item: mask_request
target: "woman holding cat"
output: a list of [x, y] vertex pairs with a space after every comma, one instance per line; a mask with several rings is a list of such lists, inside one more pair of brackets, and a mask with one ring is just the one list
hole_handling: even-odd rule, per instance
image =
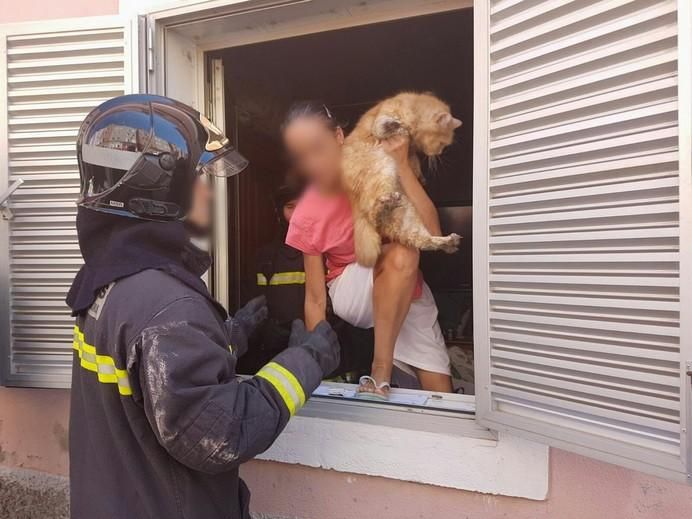
[[[422, 280], [418, 269], [419, 251], [396, 243], [386, 243], [374, 269], [356, 264], [351, 206], [342, 184], [341, 156], [345, 133], [325, 105], [315, 102], [300, 102], [291, 108], [282, 127], [285, 148], [296, 167], [310, 182], [294, 213], [286, 239], [287, 244], [303, 252], [306, 278], [305, 321], [310, 329], [325, 318], [328, 289], [336, 315], [355, 326], [366, 328], [374, 326], [375, 346], [371, 375], [361, 379], [358, 393], [361, 398], [386, 400], [389, 393], [393, 364], [417, 377], [422, 388], [429, 391], [451, 392], [450, 362], [437, 320], [437, 308], [429, 288]], [[402, 187], [431, 234], [439, 236], [441, 232], [437, 212], [409, 164], [408, 141], [401, 136], [381, 143], [397, 163]]]

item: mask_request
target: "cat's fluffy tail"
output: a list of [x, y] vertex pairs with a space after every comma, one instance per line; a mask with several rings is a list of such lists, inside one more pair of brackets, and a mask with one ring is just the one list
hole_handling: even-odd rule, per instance
[[356, 257], [358, 263], [366, 267], [374, 267], [381, 252], [381, 238], [376, 229], [369, 222], [362, 218], [356, 218], [354, 222], [354, 234]]

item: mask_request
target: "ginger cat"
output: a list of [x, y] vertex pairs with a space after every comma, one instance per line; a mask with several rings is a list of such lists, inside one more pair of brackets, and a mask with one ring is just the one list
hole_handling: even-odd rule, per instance
[[423, 180], [417, 153], [432, 157], [439, 156], [446, 147], [452, 143], [454, 132], [462, 123], [451, 115], [449, 106], [432, 94], [404, 92], [381, 102], [364, 114], [345, 142], [343, 150], [343, 170], [345, 185], [350, 197], [354, 220], [354, 237], [357, 262], [365, 266], [374, 266], [380, 254], [383, 237], [422, 250], [442, 250], [448, 253], [456, 252], [461, 237], [455, 234], [444, 236], [432, 236], [425, 227], [414, 207], [404, 194], [401, 186], [395, 161], [379, 144], [382, 140], [401, 134], [408, 136], [410, 149], [409, 162], [419, 180]]

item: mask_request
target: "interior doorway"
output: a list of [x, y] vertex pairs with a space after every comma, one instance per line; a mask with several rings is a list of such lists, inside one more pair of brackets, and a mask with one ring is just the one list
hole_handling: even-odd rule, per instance
[[280, 141], [279, 128], [287, 107], [296, 100], [322, 99], [349, 131], [363, 112], [382, 99], [404, 90], [433, 92], [451, 105], [453, 114], [464, 122], [457, 134], [456, 142], [445, 151], [441, 165], [433, 172], [426, 172], [426, 188], [439, 210], [443, 233], [456, 232], [464, 237], [460, 252], [451, 256], [431, 253], [422, 255], [421, 268], [425, 279], [432, 289], [439, 308], [439, 319], [452, 361], [456, 389], [473, 394], [472, 261], [471, 243], [473, 88], [473, 17], [472, 8], [446, 12], [229, 48], [208, 53], [208, 58], [223, 60], [226, 116], [225, 126], [251, 164], [248, 171], [229, 184], [229, 240], [233, 250], [229, 252], [228, 278], [231, 311], [244, 303], [253, 294], [257, 274], [256, 253], [260, 247], [275, 238], [279, 229], [272, 197], [284, 180], [287, 170]]

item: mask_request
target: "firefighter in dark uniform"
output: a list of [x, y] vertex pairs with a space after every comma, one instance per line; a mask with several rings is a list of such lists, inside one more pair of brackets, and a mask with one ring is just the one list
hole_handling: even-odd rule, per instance
[[210, 267], [209, 256], [191, 243], [191, 237], [206, 234], [210, 224], [211, 191], [205, 179], [210, 175], [227, 176], [241, 172], [248, 162], [230, 146], [228, 139], [195, 110], [166, 98], [146, 94], [118, 97], [99, 106], [87, 116], [79, 132], [77, 147], [82, 189], [77, 218], [79, 243], [85, 262], [74, 281], [66, 300], [76, 318], [70, 425], [71, 516], [75, 519], [127, 518], [248, 519], [249, 492], [238, 476], [238, 466], [268, 448], [324, 377], [338, 365], [339, 349], [336, 335], [325, 321], [308, 333], [301, 321], [294, 322], [287, 347], [249, 379], [236, 376], [236, 362], [247, 347], [247, 339], [268, 314], [264, 297], [254, 299], [230, 318], [210, 295], [200, 276]]
[[273, 198], [276, 217], [278, 224], [278, 231], [274, 239], [260, 248], [256, 257], [256, 272], [254, 282], [255, 286], [253, 292], [265, 295], [268, 309], [268, 318], [251, 338], [249, 352], [239, 361], [238, 368], [241, 373], [253, 373], [275, 355], [287, 347], [290, 335], [291, 323], [297, 319], [302, 319], [305, 294], [305, 277], [302, 253], [284, 242], [290, 218], [301, 194], [300, 185], [286, 184], [278, 189]]

